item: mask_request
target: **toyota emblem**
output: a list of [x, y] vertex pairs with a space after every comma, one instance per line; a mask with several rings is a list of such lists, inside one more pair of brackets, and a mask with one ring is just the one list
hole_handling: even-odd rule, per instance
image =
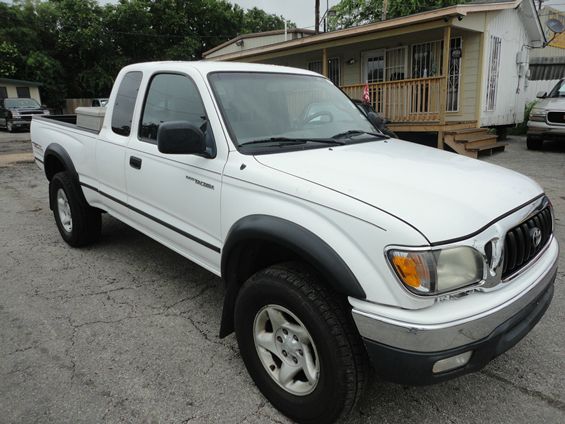
[[534, 247], [538, 247], [541, 242], [542, 236], [541, 230], [539, 228], [535, 227], [530, 230], [530, 236]]

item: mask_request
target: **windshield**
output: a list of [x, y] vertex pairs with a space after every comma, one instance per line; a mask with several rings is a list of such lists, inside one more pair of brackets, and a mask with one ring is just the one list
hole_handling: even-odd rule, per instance
[[556, 85], [551, 91], [548, 95], [547, 97], [553, 98], [560, 97], [565, 97], [565, 80], [560, 80]]
[[[221, 107], [224, 119], [237, 146], [249, 145], [257, 142], [268, 141], [281, 143], [301, 140], [305, 142], [317, 140], [317, 146], [323, 146], [322, 140], [329, 140], [333, 137], [356, 134], [356, 142], [360, 141], [357, 137], [375, 139], [375, 129], [345, 94], [324, 78], [305, 75], [266, 73], [232, 72], [210, 74], [209, 79], [217, 100]], [[344, 139], [339, 144], [349, 141]]]
[[8, 108], [40, 108], [40, 106], [38, 102], [32, 99], [28, 98], [18, 98], [16, 99], [5, 99], [5, 107]]

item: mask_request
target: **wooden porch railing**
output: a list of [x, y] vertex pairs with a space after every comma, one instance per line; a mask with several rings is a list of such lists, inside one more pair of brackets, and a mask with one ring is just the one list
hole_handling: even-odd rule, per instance
[[[434, 77], [409, 79], [376, 83], [369, 83], [369, 89], [371, 104], [376, 111], [392, 122], [416, 122], [439, 121], [441, 116], [440, 111], [440, 100], [441, 82], [445, 77]], [[352, 99], [362, 99], [365, 83], [341, 86], [342, 90]]]

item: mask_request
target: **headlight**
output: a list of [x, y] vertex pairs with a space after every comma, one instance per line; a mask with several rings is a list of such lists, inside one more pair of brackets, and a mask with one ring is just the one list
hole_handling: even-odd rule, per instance
[[542, 109], [532, 109], [530, 113], [529, 120], [532, 121], [545, 121], [545, 111]]
[[12, 110], [11, 114], [13, 118], [20, 118], [21, 116], [19, 112], [13, 111]]
[[49, 110], [44, 109], [43, 112], [44, 115], [50, 115], [50, 114]]
[[399, 279], [407, 289], [417, 294], [424, 295], [432, 295], [444, 293], [480, 282], [483, 278], [484, 262], [480, 252], [470, 247], [453, 247], [448, 249], [420, 251], [389, 250], [387, 255], [392, 267]]

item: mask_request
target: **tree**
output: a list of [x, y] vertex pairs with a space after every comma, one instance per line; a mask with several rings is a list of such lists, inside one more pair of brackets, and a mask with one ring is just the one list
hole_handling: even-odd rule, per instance
[[[383, 13], [383, 0], [342, 0], [333, 8], [336, 14], [330, 18], [330, 27], [332, 30], [341, 29], [373, 22], [380, 21]], [[388, 6], [386, 15], [388, 19], [409, 15], [443, 7], [464, 3], [469, 0], [388, 0]]]
[[203, 52], [240, 34], [285, 28], [284, 17], [268, 14], [257, 8], [246, 10], [225, 0], [121, 0], [101, 6], [96, 0], [14, 0], [10, 5], [0, 1], [0, 76], [34, 80], [42, 83], [41, 90], [43, 99], [49, 106], [60, 106], [65, 97], [100, 97], [109, 95], [115, 77], [121, 67], [130, 63], [159, 60], [196, 60], [201, 58]]

